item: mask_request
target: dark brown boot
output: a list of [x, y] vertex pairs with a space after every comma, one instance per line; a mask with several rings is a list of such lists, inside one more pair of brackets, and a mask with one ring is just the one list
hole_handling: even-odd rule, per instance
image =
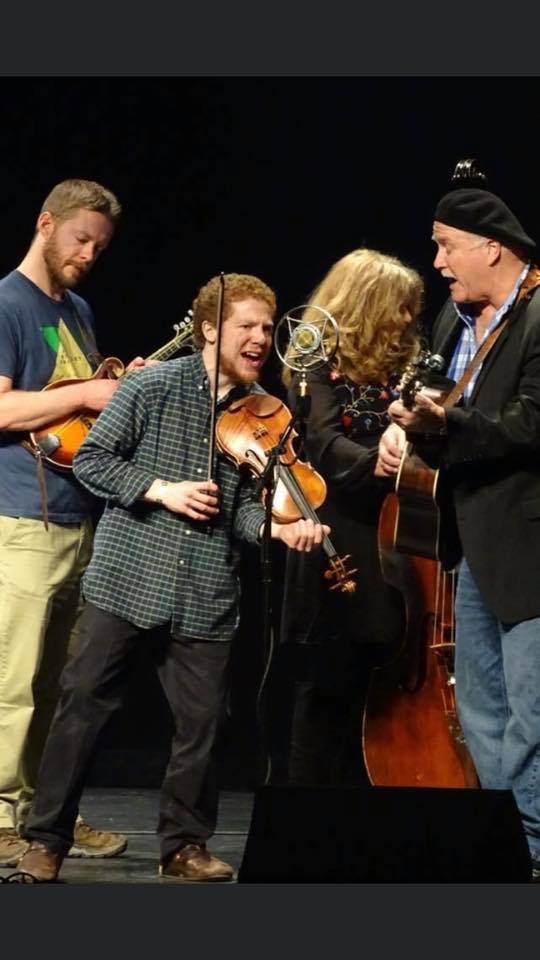
[[64, 859], [64, 855], [53, 851], [43, 843], [33, 840], [17, 864], [17, 868], [20, 873], [25, 873], [29, 874], [36, 880], [40, 882], [53, 882], [57, 879], [60, 868]]

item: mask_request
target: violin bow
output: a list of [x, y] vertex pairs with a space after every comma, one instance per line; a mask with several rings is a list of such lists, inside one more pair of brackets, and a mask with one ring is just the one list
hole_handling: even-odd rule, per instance
[[221, 272], [218, 298], [216, 328], [216, 342], [215, 365], [213, 380], [213, 387], [211, 407], [211, 415], [208, 460], [208, 474], [207, 479], [212, 482], [214, 478], [214, 461], [216, 441], [216, 425], [220, 363], [221, 338], [223, 319], [223, 309], [225, 280], [224, 273]]

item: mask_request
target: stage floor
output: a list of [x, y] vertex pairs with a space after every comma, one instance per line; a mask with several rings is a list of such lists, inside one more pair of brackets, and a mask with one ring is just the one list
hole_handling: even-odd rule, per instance
[[[252, 827], [253, 791], [222, 791], [216, 832], [208, 845], [210, 851], [233, 866], [237, 874], [241, 867], [241, 883], [529, 883], [531, 872], [528, 849], [515, 801], [508, 791], [451, 790], [423, 788], [352, 788], [268, 787], [258, 791]], [[81, 814], [94, 827], [128, 835], [128, 848], [121, 856], [110, 858], [65, 858], [60, 877], [65, 884], [146, 884], [175, 886], [175, 881], [158, 877], [159, 847], [156, 833], [159, 799], [159, 789], [141, 788], [88, 787], [81, 801]], [[0, 868], [0, 877], [7, 877], [16, 872], [16, 868]]]
[[[81, 814], [92, 826], [128, 835], [128, 849], [118, 857], [101, 859], [81, 858], [67, 858], [62, 866], [61, 879], [68, 884], [106, 883], [137, 884], [155, 883], [170, 886], [175, 882], [158, 877], [159, 849], [156, 833], [159, 793], [157, 789], [92, 788], [85, 791], [81, 804]], [[210, 851], [232, 865], [238, 871], [242, 858], [251, 816], [253, 794], [245, 792], [221, 792], [217, 832], [208, 845]], [[0, 868], [0, 878], [12, 874], [17, 868]]]

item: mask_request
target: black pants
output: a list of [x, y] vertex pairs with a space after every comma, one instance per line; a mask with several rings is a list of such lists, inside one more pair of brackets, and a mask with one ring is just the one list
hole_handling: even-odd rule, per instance
[[[35, 797], [24, 831], [24, 837], [43, 842], [52, 849], [65, 854], [73, 842], [73, 830], [88, 770], [106, 723], [122, 703], [125, 681], [135, 647], [148, 632], [87, 602], [81, 618], [77, 652], [64, 669], [61, 680], [62, 693], [41, 761]], [[158, 827], [162, 863], [188, 843], [205, 843], [215, 830], [218, 805], [218, 790], [212, 762], [212, 753], [224, 690], [230, 643], [170, 638], [155, 665], [172, 712], [175, 726], [168, 765], [162, 786]]]
[[303, 676], [297, 677], [293, 697], [293, 709], [288, 764], [288, 780], [290, 784], [340, 786], [349, 785], [368, 786], [369, 780], [363, 759], [362, 742], [363, 712], [372, 669], [382, 661], [387, 650], [384, 644], [360, 645], [350, 642], [345, 636], [337, 635], [322, 643], [307, 645]]

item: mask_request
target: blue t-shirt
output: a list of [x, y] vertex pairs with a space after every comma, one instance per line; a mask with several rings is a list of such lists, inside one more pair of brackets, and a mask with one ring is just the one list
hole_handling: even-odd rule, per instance
[[[96, 351], [93, 315], [89, 305], [80, 297], [68, 291], [60, 301], [52, 299], [16, 269], [0, 281], [0, 375], [11, 378], [15, 389], [38, 391], [51, 382], [63, 379], [91, 377], [95, 367], [88, 358]], [[19, 443], [28, 436], [14, 431], [0, 430], [0, 515], [42, 518], [42, 509], [35, 457]], [[45, 464], [49, 519], [54, 523], [76, 523], [89, 515], [93, 501], [91, 495], [77, 481], [70, 471], [64, 472]]]

